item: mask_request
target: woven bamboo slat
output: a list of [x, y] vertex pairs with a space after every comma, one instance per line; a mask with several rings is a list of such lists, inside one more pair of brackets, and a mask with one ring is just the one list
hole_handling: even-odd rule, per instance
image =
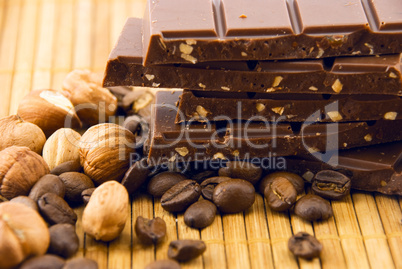
[[[131, 212], [122, 235], [117, 239], [109, 243], [98, 242], [83, 233], [81, 218], [84, 206], [73, 209], [78, 215], [76, 231], [80, 240], [79, 250], [75, 257], [85, 256], [97, 261], [100, 268], [122, 269], [127, 268], [143, 268], [155, 259], [166, 259], [168, 246], [171, 240], [190, 238], [203, 239], [207, 245], [207, 249], [203, 256], [181, 265], [185, 268], [337, 268], [402, 268], [402, 197], [389, 196], [353, 191], [352, 195], [340, 201], [331, 201], [335, 216], [326, 221], [310, 223], [299, 218], [290, 211], [286, 213], [278, 213], [271, 210], [261, 195], [257, 194], [255, 205], [244, 213], [229, 215], [217, 215], [213, 225], [201, 230], [188, 228], [184, 223], [182, 214], [177, 215], [167, 212], [161, 207], [159, 199], [155, 199], [145, 194], [136, 194], [131, 197]], [[58, 90], [67, 73], [74, 69], [88, 69], [103, 74], [107, 58], [128, 16], [142, 17], [146, 0], [0, 0], [0, 94], [0, 117], [15, 113], [21, 98], [31, 90], [50, 87]], [[164, 219], [167, 225], [167, 235], [164, 241], [156, 246], [143, 246], [138, 240], [133, 229], [137, 215], [151, 218], [158, 216]], [[295, 258], [287, 248], [288, 238], [299, 231], [305, 231], [316, 236], [323, 243], [323, 251], [318, 259], [310, 261]]]

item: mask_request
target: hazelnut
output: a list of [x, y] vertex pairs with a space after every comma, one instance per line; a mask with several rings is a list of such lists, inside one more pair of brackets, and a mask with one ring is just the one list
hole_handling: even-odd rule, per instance
[[84, 168], [84, 172], [98, 185], [104, 182], [111, 180], [120, 181], [129, 167], [130, 161], [130, 154], [135, 152], [135, 135], [127, 129], [115, 124], [106, 123], [93, 126], [86, 131], [81, 138], [80, 157], [81, 166]]
[[91, 125], [97, 124], [103, 122], [108, 121], [109, 117], [115, 114], [117, 107], [117, 98], [107, 89], [102, 87], [102, 77], [88, 70], [74, 70], [67, 75], [62, 86], [62, 93], [71, 100], [77, 111], [79, 118], [85, 123]]
[[46, 136], [49, 136], [58, 129], [63, 127], [80, 128], [81, 126], [81, 122], [76, 113], [72, 103], [62, 94], [54, 90], [41, 90], [33, 91], [23, 98], [18, 107], [18, 115], [24, 120], [37, 125], [42, 129]]
[[15, 115], [10, 116], [1, 118], [0, 121], [0, 133], [2, 134], [2, 138], [0, 141], [0, 150], [4, 149], [11, 146], [24, 146], [29, 147], [33, 151], [39, 154], [41, 154], [43, 146], [46, 140], [46, 137], [41, 128], [36, 125], [29, 122], [23, 121], [19, 116]]
[[13, 146], [0, 151], [0, 192], [5, 198], [10, 199], [22, 195], [27, 195], [34, 184], [43, 176], [49, 173], [49, 169], [48, 166], [41, 156], [26, 147], [21, 147]]
[[79, 162], [80, 158], [79, 151], [79, 146], [81, 135], [77, 132], [72, 129], [68, 128], [61, 128], [52, 134], [47, 140], [43, 148], [43, 157], [46, 162], [51, 170], [57, 166], [65, 162], [70, 161], [75, 161]]
[[106, 241], [110, 241], [118, 237], [122, 231], [129, 216], [129, 198], [128, 193], [125, 187], [116, 181], [109, 181], [99, 186], [93, 193], [83, 213], [82, 220], [83, 231], [97, 240]]
[[49, 245], [50, 238], [48, 229], [46, 223], [36, 211], [22, 204], [18, 203], [5, 202], [0, 204], [0, 268], [13, 268], [23, 261], [26, 257], [44, 255]]

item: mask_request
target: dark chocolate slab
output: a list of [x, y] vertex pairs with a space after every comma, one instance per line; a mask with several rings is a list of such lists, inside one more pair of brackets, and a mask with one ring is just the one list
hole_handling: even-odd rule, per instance
[[402, 95], [401, 56], [397, 54], [377, 57], [373, 56], [359, 57], [348, 57], [329, 59], [281, 61], [247, 61], [213, 62], [193, 64], [142, 66], [141, 41], [141, 19], [135, 18], [129, 18], [115, 47], [111, 52], [107, 66], [104, 82], [104, 87], [121, 86], [137, 86], [175, 88], [179, 88], [209, 91], [252, 92], [310, 93], [377, 94]]
[[390, 195], [402, 195], [402, 141], [395, 142], [366, 147], [359, 148], [340, 151], [337, 157], [337, 165], [329, 165], [335, 161], [335, 156], [328, 162], [323, 162], [315, 158], [286, 157], [287, 170], [303, 175], [306, 180], [310, 180], [316, 173], [324, 169], [332, 169], [343, 173], [351, 178], [352, 188], [367, 191], [374, 191]]
[[[232, 119], [263, 121], [276, 121], [281, 119], [281, 121], [300, 122], [308, 121], [311, 122], [336, 122], [365, 121], [385, 119], [389, 120], [402, 119], [402, 98], [397, 96], [385, 95], [333, 95], [279, 94], [259, 93], [255, 94], [245, 93], [209, 92], [184, 90], [180, 97], [179, 106], [180, 113], [177, 114], [176, 123], [188, 121], [197, 121], [201, 122], [219, 120], [224, 120], [223, 116]], [[312, 116], [318, 111], [319, 118]]]
[[193, 63], [211, 61], [255, 60], [317, 58], [347, 55], [365, 55], [397, 53], [402, 52], [402, 1], [398, 0], [284, 0], [202, 0], [195, 1], [180, 0], [148, 1], [143, 24], [143, 62], [145, 66], [157, 64], [176, 63]]
[[170, 159], [181, 158], [181, 160], [201, 160], [219, 158], [231, 159], [275, 156], [307, 155], [313, 152], [350, 148], [400, 140], [402, 140], [402, 120], [388, 121], [382, 120], [370, 122], [328, 123], [305, 124], [299, 123], [245, 122], [236, 122], [220, 123], [212, 122], [206, 123], [174, 124], [177, 111], [176, 106], [181, 91], [159, 91], [156, 96], [156, 104], [151, 125], [150, 137], [146, 147], [150, 161], [154, 163], [166, 162]]

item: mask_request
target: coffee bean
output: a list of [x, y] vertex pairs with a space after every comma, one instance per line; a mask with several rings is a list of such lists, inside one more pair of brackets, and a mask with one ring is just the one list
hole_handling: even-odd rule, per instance
[[126, 188], [129, 194], [130, 195], [137, 191], [147, 179], [147, 178], [151, 171], [150, 170], [147, 162], [147, 158], [143, 158], [132, 165], [125, 174], [125, 175], [122, 181], [122, 185]]
[[20, 203], [25, 205], [33, 209], [38, 212], [39, 211], [38, 207], [37, 202], [36, 202], [32, 199], [27, 196], [18, 196], [14, 198], [9, 201], [15, 203]]
[[144, 124], [147, 125], [147, 124], [146, 120], [142, 117], [138, 115], [134, 115], [126, 117], [123, 123], [123, 127], [127, 129], [133, 133], [133, 134], [137, 134], [141, 129], [141, 128]]
[[64, 223], [62, 224], [58, 224], [54, 225], [49, 228], [50, 238], [50, 242], [48, 250], [48, 253], [54, 254], [60, 256], [64, 258], [68, 258], [74, 255], [78, 251], [79, 245], [79, 239], [75, 231], [75, 226], [68, 224]]
[[220, 176], [216, 177], [212, 177], [207, 179], [202, 182], [200, 186], [201, 186], [202, 190], [201, 192], [204, 199], [212, 201], [212, 198], [215, 187], [219, 184], [223, 182], [231, 179], [230, 177]]
[[249, 182], [245, 180], [239, 179], [231, 179], [218, 184], [215, 188], [213, 194], [213, 201], [220, 211], [224, 213], [236, 213], [241, 212], [247, 209], [252, 206], [255, 200], [255, 190], [253, 185]]
[[60, 178], [63, 182], [66, 187], [66, 189], [65, 200], [70, 203], [75, 204], [81, 203], [82, 201], [81, 193], [85, 190], [90, 188], [94, 188], [95, 187], [93, 182], [89, 177], [84, 174], [76, 172], [66, 172], [68, 173], [64, 173], [59, 176]]
[[181, 268], [179, 263], [174, 260], [158, 260], [160, 261], [155, 261], [149, 264], [144, 268], [146, 269], [179, 269]]
[[197, 202], [196, 202], [189, 207], [187, 209], [184, 214], [184, 221], [187, 226], [201, 229], [206, 227], [212, 224], [215, 218], [217, 211], [217, 207], [211, 202], [207, 200], [201, 200]]
[[219, 176], [225, 176], [233, 178], [238, 178], [243, 179], [248, 181], [254, 185], [255, 184], [260, 180], [262, 173], [262, 169], [252, 163], [243, 161], [230, 161], [226, 163], [226, 167], [223, 167], [219, 169]]
[[41, 214], [48, 223], [52, 225], [62, 223], [68, 223], [74, 225], [77, 220], [77, 216], [73, 210], [70, 207], [67, 202], [60, 197], [53, 193], [48, 193], [41, 196], [38, 202], [39, 209]]
[[68, 261], [67, 262], [63, 268], [64, 269], [98, 269], [98, 265], [96, 261], [86, 258], [80, 257], [78, 258], [74, 258]]
[[90, 188], [85, 190], [81, 193], [82, 201], [85, 203], [83, 204], [87, 204], [89, 202], [90, 198], [92, 195], [92, 193], [97, 189], [95, 188]]
[[82, 168], [79, 161], [69, 161], [62, 163], [57, 166], [50, 171], [50, 174], [56, 175], [58, 176], [63, 173], [70, 172], [81, 172]]
[[307, 194], [301, 198], [296, 202], [294, 210], [295, 214], [305, 219], [310, 221], [325, 220], [330, 218], [333, 214], [332, 208], [329, 202], [319, 196], [311, 194]]
[[339, 172], [331, 170], [322, 170], [316, 174], [313, 180], [312, 187], [313, 192], [318, 195], [325, 198], [330, 199], [341, 199], [349, 194], [351, 187], [351, 182], [350, 178], [343, 174]]
[[159, 217], [157, 217], [151, 220], [149, 219], [143, 218], [142, 216], [138, 216], [136, 220], [135, 227], [135, 231], [137, 236], [141, 243], [146, 245], [157, 244], [163, 241], [164, 238], [166, 234], [166, 224], [164, 220]]
[[288, 181], [292, 183], [298, 194], [299, 194], [303, 193], [304, 189], [304, 180], [298, 175], [294, 173], [282, 171], [278, 171], [280, 172], [274, 172], [267, 175], [262, 179], [259, 185], [259, 192], [264, 195], [264, 191], [266, 187], [267, 186], [276, 178], [282, 177], [287, 179]]
[[65, 264], [65, 261], [61, 258], [55, 255], [47, 254], [46, 255], [34, 257], [27, 260], [21, 264], [20, 269], [62, 269]]
[[206, 248], [206, 244], [201, 240], [191, 240], [187, 239], [189, 240], [176, 240], [171, 242], [168, 249], [168, 257], [172, 259], [174, 259], [178, 261], [186, 261], [194, 259], [201, 255], [205, 252]]
[[64, 184], [59, 177], [54, 175], [49, 174], [40, 178], [35, 184], [32, 188], [28, 196], [35, 201], [39, 201], [37, 200], [43, 195], [47, 193], [54, 193], [62, 198], [66, 195], [65, 194], [66, 189]]
[[271, 184], [266, 187], [265, 190], [264, 195], [267, 200], [269, 206], [272, 210], [277, 211], [285, 211], [288, 209], [296, 202], [297, 194], [296, 190], [294, 186], [290, 181], [283, 177], [278, 177], [273, 180]]
[[182, 181], [187, 179], [186, 177], [179, 173], [171, 172], [162, 172], [152, 177], [149, 182], [147, 188], [148, 193], [154, 196], [155, 197], [160, 197], [168, 190], [176, 184]]
[[171, 188], [167, 191], [165, 193], [161, 198], [161, 206], [166, 210], [170, 212], [181, 212], [185, 210], [192, 204], [198, 200], [201, 194], [201, 188], [199, 184], [192, 180], [183, 180], [178, 183]]
[[322, 251], [322, 244], [313, 236], [305, 232], [300, 232], [291, 237], [288, 242], [288, 247], [289, 249], [295, 256], [306, 259], [311, 259], [319, 256], [321, 251]]

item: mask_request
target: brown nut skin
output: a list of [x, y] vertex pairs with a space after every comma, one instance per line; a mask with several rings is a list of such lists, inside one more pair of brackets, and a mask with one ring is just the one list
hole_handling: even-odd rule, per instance
[[217, 207], [211, 202], [207, 200], [199, 200], [187, 208], [184, 214], [184, 221], [187, 226], [200, 229], [207, 227], [212, 224], [215, 218], [217, 211]]
[[178, 240], [172, 241], [169, 245], [168, 252], [168, 256], [170, 259], [174, 259], [182, 262], [194, 259], [201, 255], [205, 252], [206, 248], [206, 244], [201, 240], [192, 240], [189, 239], [185, 240]]
[[262, 194], [264, 194], [265, 188], [275, 179], [279, 177], [281, 177], [285, 178], [291, 182], [296, 190], [298, 194], [299, 194], [303, 193], [304, 189], [304, 180], [298, 175], [294, 173], [283, 171], [277, 171], [279, 172], [274, 172], [267, 175], [260, 181], [258, 191]]
[[97, 240], [106, 241], [104, 242], [110, 241], [118, 237], [124, 228], [124, 227], [129, 216], [129, 196], [124, 186], [115, 181], [109, 181], [99, 186], [93, 193], [87, 205], [84, 210], [82, 218], [82, 225], [84, 232]]
[[70, 260], [69, 259], [63, 268], [64, 269], [98, 269], [98, 265], [96, 261], [86, 258], [80, 257], [78, 258], [74, 258]]
[[22, 195], [27, 195], [34, 184], [43, 176], [49, 173], [49, 169], [48, 166], [41, 156], [26, 147], [21, 147], [13, 146], [0, 151], [0, 192], [5, 198], [10, 199]]
[[5, 269], [14, 267], [20, 263], [26, 258], [30, 256], [36, 256], [43, 255], [46, 251], [48, 247], [50, 238], [47, 225], [40, 215], [32, 209], [20, 203], [2, 202], [0, 206], [0, 267]]
[[299, 232], [291, 237], [288, 242], [288, 247], [291, 252], [296, 256], [305, 259], [311, 259], [315, 258], [319, 256], [322, 250], [322, 244], [313, 236], [305, 232]]
[[81, 138], [80, 161], [86, 175], [88, 175], [97, 186], [107, 181], [114, 180], [120, 182], [128, 169], [130, 164], [130, 155], [135, 152], [135, 136], [128, 130], [116, 124], [105, 123], [93, 126], [86, 131]]
[[163, 194], [172, 187], [179, 182], [187, 179], [185, 176], [179, 173], [166, 171], [168, 172], [163, 172], [156, 175], [152, 177], [148, 183], [147, 189], [148, 193], [154, 196], [155, 197], [162, 197]]
[[50, 254], [46, 254], [46, 255], [31, 258], [27, 260], [22, 264], [21, 263], [20, 269], [61, 269], [65, 266], [65, 261], [61, 258], [55, 255]]
[[75, 254], [78, 250], [79, 246], [79, 239], [75, 231], [75, 226], [69, 224], [63, 223], [65, 224], [58, 224], [54, 225], [49, 228], [50, 238], [50, 242], [48, 250], [48, 253], [54, 254], [64, 258], [69, 258]]
[[38, 207], [37, 202], [27, 196], [18, 196], [10, 200], [11, 203], [20, 203], [29, 207], [37, 212], [39, 211]]
[[58, 129], [65, 127], [74, 128], [72, 129], [80, 128], [82, 124], [75, 111], [72, 103], [64, 95], [54, 90], [48, 89], [46, 90], [36, 90], [31, 92], [23, 98], [19, 105], [17, 114], [25, 121], [33, 123], [40, 127], [47, 137], [48, 137]]
[[232, 179], [223, 182], [217, 185], [214, 190], [213, 195], [213, 201], [220, 211], [224, 213], [238, 213], [243, 211], [247, 209], [252, 206], [255, 200], [255, 190], [253, 185], [249, 182], [245, 180], [241, 179]]
[[36, 153], [41, 154], [44, 145], [46, 141], [46, 137], [42, 130], [36, 125], [29, 122], [24, 121], [17, 115], [11, 115], [11, 116], [0, 118], [0, 133], [2, 134], [2, 138], [0, 141], [0, 150], [4, 149], [11, 146], [24, 146], [29, 148]]
[[30, 198], [37, 202], [41, 196], [47, 193], [53, 193], [61, 197], [62, 198], [64, 198], [66, 190], [65, 184], [61, 181], [60, 177], [54, 175], [48, 174], [39, 179], [32, 188], [29, 194]]
[[[104, 122], [109, 120], [109, 117], [115, 114], [117, 107], [117, 98], [106, 88], [102, 88], [102, 76], [99, 75], [88, 70], [74, 70], [68, 74], [64, 80], [62, 86], [62, 92], [73, 104], [76, 107], [77, 113], [82, 122], [89, 125], [93, 125]], [[79, 108], [81, 104], [83, 107]]]
[[277, 177], [265, 188], [264, 195], [267, 200], [269, 206], [272, 210], [277, 211], [285, 211], [291, 207], [296, 201], [297, 196], [297, 192], [293, 185], [290, 181], [283, 177]]
[[311, 221], [326, 220], [333, 216], [332, 208], [329, 202], [319, 196], [311, 194], [307, 194], [298, 200], [295, 205], [294, 210], [295, 214], [299, 216], [304, 219]]
[[142, 244], [146, 245], [157, 244], [163, 241], [164, 238], [166, 234], [166, 224], [164, 220], [159, 217], [157, 217], [151, 220], [149, 219], [143, 218], [142, 216], [138, 216], [136, 220], [135, 226], [135, 230], [137, 237], [140, 241]]
[[56, 131], [49, 137], [44, 145], [42, 155], [51, 170], [57, 166], [65, 162], [70, 161], [78, 161], [79, 163], [80, 157], [79, 152], [81, 135], [73, 129], [67, 128], [61, 128]]
[[60, 175], [59, 177], [66, 187], [66, 189], [65, 200], [70, 203], [74, 204], [78, 204], [82, 202], [82, 198], [81, 195], [83, 191], [87, 189], [93, 188], [95, 187], [93, 182], [89, 177], [84, 174], [76, 172], [68, 172]]
[[248, 181], [254, 185], [260, 180], [262, 174], [262, 170], [261, 167], [259, 167], [249, 162], [241, 161], [230, 161], [226, 163], [226, 167], [223, 167], [219, 169], [219, 176], [225, 176], [233, 178], [238, 178], [243, 179]]

